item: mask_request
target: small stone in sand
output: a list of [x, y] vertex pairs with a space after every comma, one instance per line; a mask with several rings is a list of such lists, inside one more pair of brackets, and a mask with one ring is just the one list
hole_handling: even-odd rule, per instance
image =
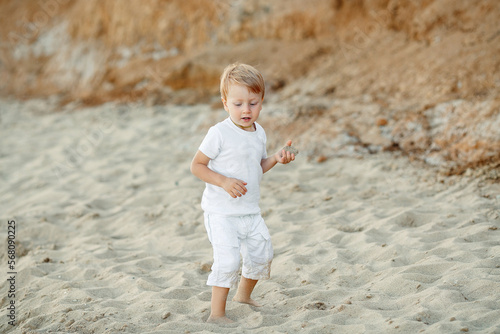
[[312, 303], [305, 306], [306, 309], [310, 309], [325, 310], [327, 309], [327, 305], [325, 303], [321, 302], [315, 302], [317, 303]]
[[384, 126], [388, 124], [388, 123], [387, 119], [383, 118], [380, 118], [376, 120], [376, 125], [379, 126]]
[[326, 161], [327, 159], [327, 157], [323, 155], [321, 155], [315, 160], [319, 163], [322, 163]]
[[166, 313], [162, 315], [162, 319], [166, 319], [170, 317], [171, 315], [171, 313], [170, 312], [166, 312]]
[[200, 270], [203, 272], [210, 272], [211, 270], [211, 264], [205, 263], [204, 263], [200, 265]]

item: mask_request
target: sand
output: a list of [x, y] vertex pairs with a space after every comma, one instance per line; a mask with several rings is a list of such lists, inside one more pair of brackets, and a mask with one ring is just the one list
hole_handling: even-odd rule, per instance
[[[94, 108], [78, 108], [73, 104], [59, 109], [47, 100], [0, 101], [2, 139], [0, 143], [0, 206], [2, 214], [0, 308], [0, 333], [428, 333], [500, 333], [500, 184], [483, 176], [443, 176], [427, 167], [387, 153], [354, 157], [337, 157], [319, 163], [304, 150], [291, 165], [277, 166], [263, 177], [261, 209], [272, 235], [275, 252], [271, 279], [258, 283], [253, 297], [265, 306], [257, 308], [229, 301], [227, 315], [237, 322], [232, 328], [205, 323], [210, 309], [210, 288], [205, 285], [212, 259], [211, 248], [204, 229], [202, 212], [199, 204], [204, 184], [189, 173], [189, 164], [208, 127], [226, 116], [223, 111], [202, 105], [186, 107], [105, 104]], [[16, 220], [17, 275], [15, 285], [16, 325], [8, 325], [9, 285], [7, 281], [7, 220]], [[301, 150], [299, 138], [283, 138], [282, 145], [289, 139]], [[265, 108], [260, 117], [265, 125]]]

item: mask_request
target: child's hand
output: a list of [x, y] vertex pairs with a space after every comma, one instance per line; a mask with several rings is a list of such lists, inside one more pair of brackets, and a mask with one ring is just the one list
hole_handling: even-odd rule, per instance
[[[282, 150], [276, 153], [275, 155], [277, 162], [281, 163], [282, 164], [287, 164], [292, 161], [295, 160], [295, 154], [294, 154], [289, 151], [284, 150], [286, 149], [282, 149]], [[292, 142], [290, 139], [285, 146], [291, 146]]]
[[240, 180], [233, 178], [226, 178], [226, 179], [222, 187], [231, 197], [236, 198], [246, 194], [247, 190], [245, 186], [247, 183], [241, 180]]

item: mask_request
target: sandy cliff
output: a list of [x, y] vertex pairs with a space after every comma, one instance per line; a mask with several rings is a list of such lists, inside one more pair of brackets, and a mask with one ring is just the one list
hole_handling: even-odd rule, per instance
[[61, 0], [15, 1], [0, 0], [1, 38], [0, 88], [2, 95], [22, 98], [55, 96], [61, 104], [76, 100], [84, 104], [98, 104], [111, 100], [128, 101], [142, 99], [149, 104], [180, 103], [211, 103], [217, 107], [218, 79], [222, 69], [228, 62], [241, 61], [253, 64], [264, 72], [268, 85], [267, 116], [261, 120], [271, 129], [292, 134], [307, 154], [352, 154], [390, 150], [400, 150], [413, 157], [458, 174], [470, 167], [486, 165], [497, 169], [500, 161], [500, 31], [497, 20], [500, 15], [500, 5], [496, 0], [470, 1], [351, 0], [275, 1], [249, 0], [245, 1], [173, 0], [127, 1], [127, 5], [111, 0], [65, 1]]

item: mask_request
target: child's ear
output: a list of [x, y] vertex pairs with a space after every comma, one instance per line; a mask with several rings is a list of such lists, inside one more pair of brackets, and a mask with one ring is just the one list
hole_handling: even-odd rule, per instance
[[222, 96], [221, 98], [222, 102], [225, 110], [228, 112], [229, 112], [227, 104], [227, 102]]

